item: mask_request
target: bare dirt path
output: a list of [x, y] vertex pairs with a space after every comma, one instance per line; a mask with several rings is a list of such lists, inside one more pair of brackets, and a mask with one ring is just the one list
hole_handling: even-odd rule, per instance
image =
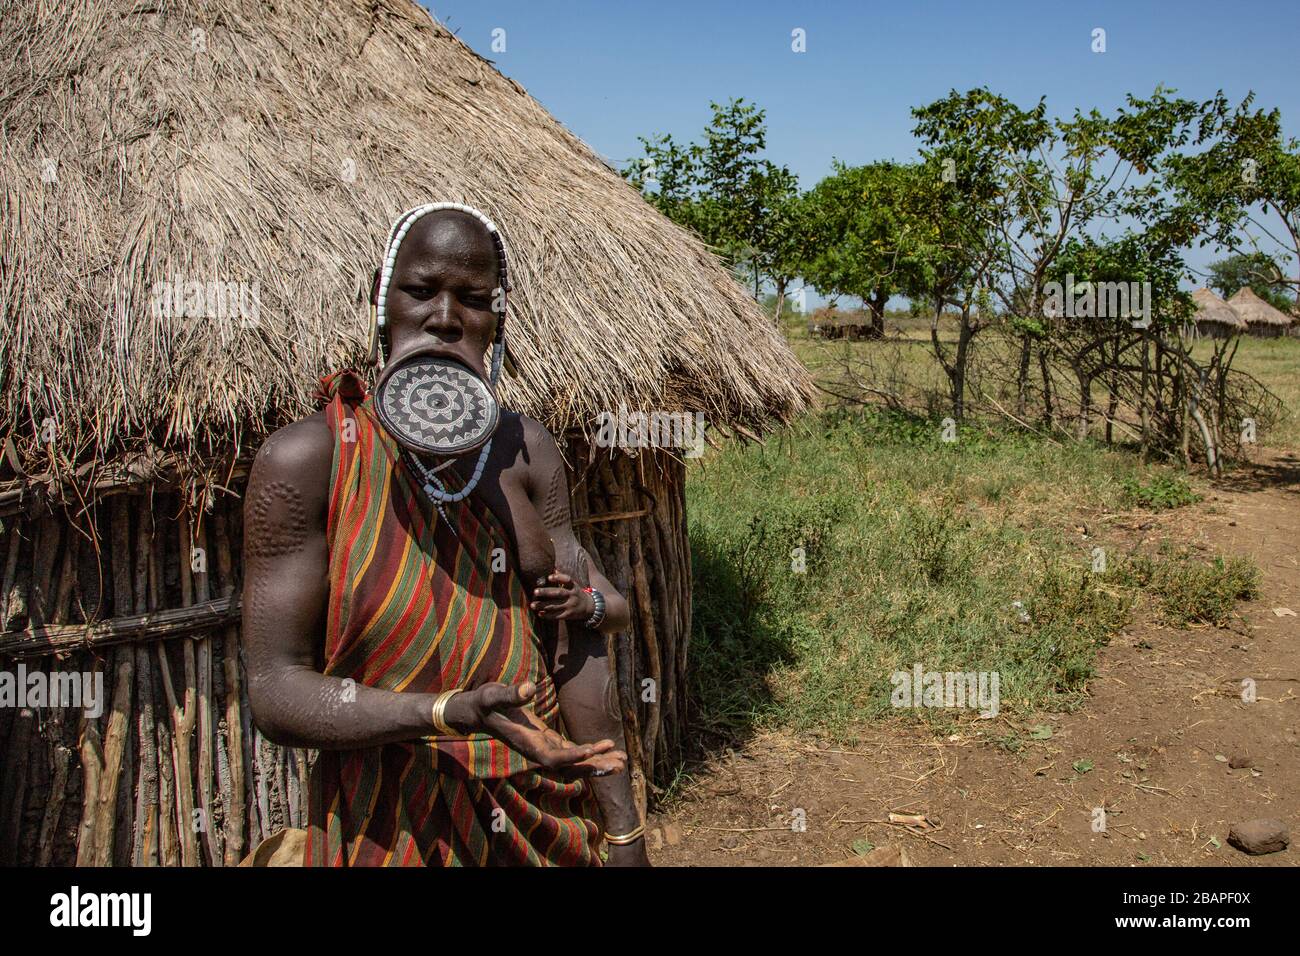
[[[1284, 612], [1300, 612], [1300, 455], [1260, 450], [1256, 466], [1220, 484], [1202, 503], [1159, 517], [1138, 513], [1094, 517], [1093, 535], [1114, 543], [1172, 539], [1214, 553], [1250, 555], [1263, 571], [1260, 598], [1241, 606], [1241, 622], [1230, 628], [1169, 629], [1138, 620], [1101, 651], [1089, 701], [1078, 711], [990, 728], [1004, 719], [971, 721], [947, 739], [913, 725], [867, 730], [850, 752], [809, 738], [769, 734], [694, 772], [681, 800], [650, 820], [652, 860], [661, 865], [817, 865], [849, 859], [854, 841], [901, 847], [919, 865], [1152, 865], [1286, 866], [1300, 863], [1300, 848], [1252, 858], [1227, 844], [1230, 824], [1257, 817], [1280, 818], [1295, 838], [1300, 820], [1300, 618]], [[1031, 725], [1050, 725], [1050, 739], [1026, 739], [1017, 753], [995, 743], [995, 738], [1014, 732], [1025, 738]], [[884, 822], [890, 813], [924, 814], [937, 828], [913, 831]], [[1241, 698], [1244, 678], [1255, 680], [1256, 701]], [[1105, 831], [1094, 830], [1099, 807], [1105, 809]], [[1249, 758], [1249, 766], [1232, 769], [1233, 758]], [[806, 830], [791, 826], [802, 809]], [[1076, 770], [1078, 761], [1091, 761], [1091, 770]]]

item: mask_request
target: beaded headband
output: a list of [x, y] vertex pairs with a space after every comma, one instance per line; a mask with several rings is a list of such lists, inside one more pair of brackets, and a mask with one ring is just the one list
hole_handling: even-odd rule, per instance
[[439, 202], [420, 205], [407, 210], [400, 215], [391, 228], [382, 263], [373, 323], [371, 345], [371, 358], [381, 369], [385, 361], [384, 340], [387, 329], [386, 300], [396, 258], [402, 242], [413, 225], [428, 214], [438, 211], [451, 210], [462, 212], [474, 217], [486, 228], [497, 250], [499, 269], [499, 308], [494, 309], [498, 320], [490, 368], [490, 381], [493, 386], [497, 385], [505, 352], [505, 324], [509, 286], [507, 256], [504, 240], [496, 224], [479, 209], [460, 203]]

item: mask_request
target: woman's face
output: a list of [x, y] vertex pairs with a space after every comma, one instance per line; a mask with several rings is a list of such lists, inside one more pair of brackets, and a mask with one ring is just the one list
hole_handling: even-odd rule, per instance
[[497, 248], [485, 227], [475, 217], [452, 209], [429, 214], [417, 221], [404, 238], [388, 285], [386, 307], [391, 363], [418, 352], [453, 358], [469, 366], [486, 379], [482, 357], [496, 334], [497, 317], [493, 309], [500, 281]]

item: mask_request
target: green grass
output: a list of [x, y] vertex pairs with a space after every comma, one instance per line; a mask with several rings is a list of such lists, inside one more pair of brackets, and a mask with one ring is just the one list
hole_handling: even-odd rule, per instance
[[1201, 496], [1193, 490], [1185, 478], [1175, 475], [1158, 474], [1146, 483], [1135, 477], [1126, 478], [1120, 481], [1126, 503], [1154, 510], [1166, 510], [1182, 507], [1201, 500]]
[[1157, 615], [1166, 623], [1180, 627], [1196, 624], [1227, 625], [1237, 602], [1258, 596], [1260, 570], [1249, 560], [1241, 557], [1226, 558], [1219, 556], [1207, 563], [1196, 558], [1189, 550], [1164, 548], [1159, 556], [1138, 555], [1127, 559], [1107, 571], [1108, 580], [1150, 595], [1158, 606]]
[[[809, 338], [799, 316], [784, 322], [792, 347], [823, 384], [835, 385], [848, 363], [858, 378], [924, 412], [916, 415], [874, 408], [814, 413], [761, 445], [729, 446], [689, 467], [687, 501], [695, 583], [690, 679], [694, 726], [730, 738], [777, 727], [847, 739], [864, 721], [905, 718], [926, 720], [942, 731], [972, 714], [942, 709], [896, 710], [890, 706], [891, 673], [920, 664], [927, 671], [998, 671], [1002, 712], [1014, 717], [1075, 707], [1083, 700], [1098, 651], [1142, 605], [1141, 615], [1176, 626], [1227, 623], [1237, 602], [1256, 594], [1258, 570], [1246, 559], [1203, 558], [1170, 550], [1110, 559], [1104, 573], [1093, 573], [1090, 552], [1095, 539], [1081, 539], [1075, 525], [1089, 512], [1186, 507], [1202, 497], [1176, 467], [1142, 464], [1132, 450], [1108, 449], [1098, 442], [1051, 441], [997, 422], [963, 424], [954, 443], [942, 440], [946, 381], [928, 347], [928, 322], [890, 315], [911, 342], [828, 342]], [[1242, 340], [1236, 365], [1256, 376], [1293, 410], [1300, 405], [1300, 340]], [[1278, 430], [1260, 436], [1261, 443], [1297, 446], [1297, 419], [1284, 415]], [[1003, 743], [1011, 750], [1022, 745], [1014, 732]]]
[[[807, 334], [805, 321], [800, 317], [787, 318], [782, 326], [797, 355], [820, 379], [830, 380], [837, 365], [849, 361], [862, 370], [862, 378], [875, 386], [898, 394], [912, 404], [937, 412], [946, 399], [947, 381], [930, 348], [929, 318], [915, 318], [902, 313], [886, 313], [887, 333], [898, 337], [885, 342], [858, 342], [814, 339]], [[1300, 449], [1300, 337], [1269, 339], [1246, 336], [1239, 339], [1232, 367], [1255, 378], [1281, 400], [1282, 411], [1276, 422], [1262, 423], [1256, 439], [1261, 446]], [[955, 324], [946, 318], [940, 328], [940, 337], [951, 349], [955, 336]], [[1214, 344], [1204, 340], [1194, 343], [1191, 353], [1201, 359], [1208, 359]], [[1064, 394], [1072, 394], [1073, 382], [1063, 380], [1058, 383]], [[990, 342], [987, 332], [976, 338], [982, 348]], [[1102, 422], [1095, 421], [1094, 437], [1100, 437]], [[1117, 438], [1124, 439], [1126, 434], [1121, 429]]]
[[[881, 411], [814, 414], [760, 445], [730, 446], [692, 465], [688, 473], [688, 511], [694, 578], [691, 690], [696, 726], [731, 737], [771, 726], [846, 736], [861, 722], [899, 714], [890, 705], [890, 673], [921, 663], [925, 671], [998, 671], [1002, 713], [1074, 708], [1082, 699], [1098, 649], [1124, 624], [1140, 594], [1150, 590], [1168, 611], [1185, 607], [1192, 619], [1221, 621], [1246, 589], [1247, 564], [1201, 565], [1187, 556], [1162, 556], [1115, 563], [1105, 574], [1093, 574], [1088, 550], [1071, 526], [1078, 509], [1123, 509], [1127, 487], [1166, 487], [1169, 471], [1092, 444], [1056, 445], [1017, 431], [963, 426], [955, 443], [944, 442], [940, 421]], [[942, 726], [971, 713], [934, 709], [906, 712]]]

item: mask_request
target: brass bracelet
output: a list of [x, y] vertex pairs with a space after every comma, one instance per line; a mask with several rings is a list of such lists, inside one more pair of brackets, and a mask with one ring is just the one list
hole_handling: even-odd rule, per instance
[[457, 688], [441, 692], [433, 703], [431, 710], [431, 717], [433, 725], [439, 735], [457, 735], [458, 731], [446, 723], [444, 715], [448, 701], [457, 694], [462, 692]]
[[631, 844], [643, 836], [645, 828], [643, 823], [626, 834], [618, 835], [611, 835], [607, 833], [603, 837], [608, 844], [620, 846]]

